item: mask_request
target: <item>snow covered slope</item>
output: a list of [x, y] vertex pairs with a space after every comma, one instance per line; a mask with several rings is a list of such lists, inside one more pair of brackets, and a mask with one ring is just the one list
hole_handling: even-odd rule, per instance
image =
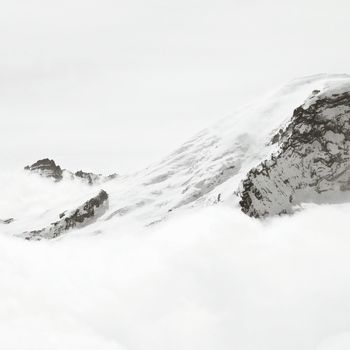
[[[343, 98], [350, 90], [350, 75], [319, 75], [295, 80], [272, 93], [256, 103], [237, 110], [231, 115], [221, 120], [212, 127], [202, 131], [163, 160], [135, 174], [117, 177], [108, 182], [91, 186], [65, 178], [58, 183], [35, 175], [19, 172], [15, 175], [2, 174], [3, 194], [0, 200], [0, 218], [4, 220], [10, 218], [16, 219], [13, 223], [1, 226], [1, 230], [8, 234], [19, 234], [48, 227], [52, 222], [57, 222], [61, 212], [74, 210], [96, 195], [102, 188], [109, 196], [109, 209], [90, 226], [92, 232], [103, 231], [104, 227], [113, 225], [117, 227], [119, 222], [130, 220], [142, 225], [149, 226], [164, 220], [175, 212], [191, 207], [198, 207], [221, 203], [230, 206], [243, 206], [243, 210], [250, 215], [257, 216], [290, 211], [292, 206], [306, 199], [292, 188], [287, 191], [281, 184], [285, 179], [280, 176], [287, 168], [304, 166], [309, 167], [303, 160], [305, 154], [311, 154], [307, 161], [316, 156], [310, 153], [318, 147], [308, 139], [303, 144], [303, 152], [298, 159], [299, 164], [295, 166], [295, 159], [286, 151], [295, 138], [294, 126], [300, 119], [304, 120], [304, 109], [309, 110], [308, 115], [312, 120], [316, 118], [336, 118], [340, 125], [348, 119], [347, 102]], [[256, 177], [255, 167], [271, 158], [271, 154], [278, 154], [280, 158], [272, 179], [262, 171]], [[341, 185], [346, 184], [345, 173], [348, 165], [348, 158], [343, 157], [339, 160], [343, 164], [330, 172], [337, 178], [342, 176]], [[341, 131], [335, 134], [326, 133], [326, 137], [337, 140], [337, 148], [332, 148], [335, 158], [342, 141]], [[327, 171], [319, 167], [310, 170], [308, 175], [321, 171], [324, 177], [329, 177]], [[309, 122], [310, 131], [305, 125], [300, 126], [312, 134], [314, 129]], [[262, 202], [257, 194], [261, 186], [264, 197]], [[246, 185], [248, 180], [254, 183], [242, 189], [242, 180]], [[304, 190], [312, 180], [308, 179], [302, 186]], [[300, 177], [305, 175], [302, 171], [296, 176]], [[300, 181], [296, 180], [295, 186], [299, 186]], [[273, 196], [269, 197], [269, 191], [273, 192]]]

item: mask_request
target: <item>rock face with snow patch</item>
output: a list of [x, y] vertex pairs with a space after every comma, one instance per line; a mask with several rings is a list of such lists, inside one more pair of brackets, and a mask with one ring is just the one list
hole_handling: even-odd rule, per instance
[[63, 176], [63, 171], [60, 166], [56, 165], [54, 161], [47, 158], [40, 160], [30, 166], [26, 166], [25, 169], [32, 172], [37, 173], [44, 177], [52, 178], [57, 182], [62, 180]]
[[316, 202], [323, 196], [335, 196], [350, 189], [350, 91], [344, 91], [340, 93], [336, 90], [321, 94], [317, 91], [313, 91], [313, 96], [302, 106], [296, 108], [289, 124], [284, 130], [280, 130], [271, 141], [279, 144], [279, 150], [267, 160], [263, 161], [258, 167], [251, 169], [242, 183], [241, 198], [240, 205], [243, 212], [253, 217], [261, 217], [292, 212], [293, 206], [308, 201]]
[[33, 240], [50, 239], [55, 238], [70, 230], [70, 229], [82, 227], [92, 223], [100, 216], [104, 214], [108, 208], [108, 195], [103, 189], [98, 195], [92, 198], [79, 207], [74, 210], [69, 212], [65, 212], [59, 215], [60, 220], [59, 220], [44, 228], [40, 230], [36, 230], [24, 233], [23, 236], [28, 240]]

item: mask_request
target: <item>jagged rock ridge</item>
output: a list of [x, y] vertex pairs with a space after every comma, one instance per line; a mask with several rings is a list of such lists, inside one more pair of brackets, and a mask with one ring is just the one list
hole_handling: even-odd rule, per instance
[[45, 177], [52, 178], [56, 181], [61, 181], [63, 178], [63, 171], [60, 166], [56, 165], [54, 161], [47, 158], [40, 160], [29, 166], [26, 166], [24, 169], [32, 172], [40, 174], [40, 175]]
[[85, 172], [81, 170], [74, 173], [75, 178], [76, 177], [78, 177], [86, 181], [87, 183], [91, 185], [111, 180], [116, 178], [117, 176], [117, 174], [113, 174], [106, 176], [104, 176], [100, 174], [96, 174], [89, 172]]
[[84, 204], [72, 211], [59, 214], [59, 220], [42, 229], [23, 233], [23, 236], [28, 240], [53, 239], [74, 228], [78, 228], [92, 223], [99, 217], [105, 213], [109, 205], [109, 195], [103, 189], [98, 195], [88, 200]]
[[61, 181], [65, 177], [73, 179], [78, 178], [91, 185], [102, 183], [116, 178], [118, 174], [113, 174], [106, 176], [100, 174], [96, 174], [89, 172], [85, 172], [81, 170], [74, 173], [68, 170], [63, 169], [52, 160], [45, 158], [46, 159], [39, 160], [31, 166], [26, 166], [24, 169], [48, 178], [53, 178], [57, 182]]
[[350, 189], [350, 91], [340, 92], [336, 91], [318, 95], [320, 91], [314, 91], [312, 97], [302, 106], [295, 109], [293, 116], [288, 126], [271, 140], [279, 143], [279, 150], [268, 159], [264, 161], [257, 167], [250, 170], [242, 184], [241, 199], [240, 204], [242, 211], [250, 216], [257, 217], [287, 213], [291, 213], [295, 205], [308, 201], [316, 201], [324, 194], [336, 195]]

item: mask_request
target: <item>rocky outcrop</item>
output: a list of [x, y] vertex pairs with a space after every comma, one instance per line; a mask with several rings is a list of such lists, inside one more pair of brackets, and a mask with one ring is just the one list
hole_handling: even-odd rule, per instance
[[117, 177], [117, 174], [113, 174], [106, 176], [100, 175], [102, 174], [97, 174], [85, 172], [81, 170], [75, 173], [74, 176], [82, 179], [90, 185], [101, 183], [111, 180]]
[[99, 217], [105, 213], [109, 205], [109, 200], [108, 195], [103, 189], [98, 195], [85, 202], [84, 204], [74, 210], [60, 214], [59, 216], [59, 220], [42, 229], [23, 233], [24, 239], [31, 240], [52, 239], [60, 236], [73, 228], [79, 228], [92, 223]]
[[26, 166], [24, 169], [32, 172], [37, 173], [44, 177], [52, 178], [57, 182], [62, 180], [63, 178], [63, 171], [60, 166], [56, 165], [54, 161], [47, 158], [40, 160], [30, 166]]
[[2, 220], [0, 218], [0, 224], [6, 224], [6, 225], [11, 223], [15, 220], [12, 218], [8, 218], [10, 219]]
[[96, 174], [89, 172], [85, 172], [81, 170], [74, 173], [70, 171], [65, 169], [61, 169], [60, 165], [56, 165], [55, 161], [47, 158], [38, 161], [30, 166], [26, 166], [24, 169], [40, 175], [44, 177], [51, 178], [57, 182], [61, 181], [64, 177], [72, 179], [76, 179], [77, 178], [90, 185], [100, 184], [113, 179], [117, 177], [117, 174], [114, 174], [106, 176], [100, 174]]
[[320, 91], [314, 91], [312, 97], [302, 106], [295, 109], [292, 119], [287, 127], [280, 130], [272, 139], [272, 143], [278, 144], [278, 151], [269, 159], [262, 162], [258, 167], [251, 169], [242, 183], [240, 205], [243, 212], [253, 217], [261, 217], [292, 212], [294, 206], [303, 202], [311, 201], [315, 202], [326, 196], [338, 196], [350, 189], [350, 93], [347, 91], [339, 93], [335, 92], [329, 92], [318, 95]]

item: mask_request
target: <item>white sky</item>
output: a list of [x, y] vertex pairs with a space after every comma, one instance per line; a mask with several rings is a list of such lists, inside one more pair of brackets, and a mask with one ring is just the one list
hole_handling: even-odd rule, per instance
[[65, 167], [105, 172], [112, 171], [123, 173], [136, 170], [162, 157], [201, 129], [279, 84], [299, 76], [324, 72], [335, 73], [349, 73], [350, 51], [348, 43], [350, 1], [300, 0], [289, 1], [271, 0], [202, 0], [150, 1], [132, 0], [125, 1], [111, 0], [0, 0], [0, 158], [17, 166], [23, 166], [45, 156], [54, 158]]

